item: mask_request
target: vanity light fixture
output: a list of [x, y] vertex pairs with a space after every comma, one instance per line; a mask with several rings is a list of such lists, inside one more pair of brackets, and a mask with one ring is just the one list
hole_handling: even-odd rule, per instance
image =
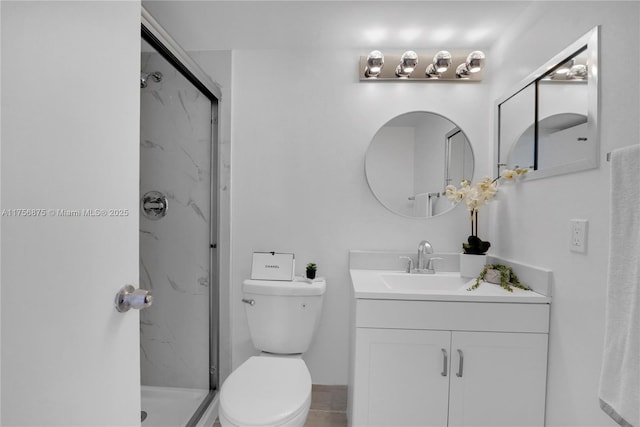
[[[476, 50], [469, 53], [470, 50], [444, 50], [419, 53], [410, 49], [402, 53], [383, 54], [380, 50], [374, 50], [365, 56], [360, 56], [359, 69], [360, 81], [376, 81], [380, 82], [399, 81], [421, 81], [425, 82], [478, 81], [482, 80], [485, 55], [482, 51]], [[384, 67], [385, 62], [398, 65], [395, 67]], [[452, 64], [459, 64], [456, 69]], [[428, 65], [422, 66], [418, 65], [423, 63]]]
[[395, 73], [397, 77], [402, 78], [408, 78], [414, 70], [418, 63], [419, 59], [417, 53], [410, 50], [403, 53], [399, 64], [396, 68]]
[[431, 64], [426, 68], [425, 75], [430, 78], [437, 78], [443, 73], [447, 71], [452, 62], [452, 57], [449, 51], [444, 50], [436, 53]]
[[367, 78], [377, 78], [380, 74], [384, 65], [384, 56], [379, 50], [371, 51], [367, 57], [367, 64], [364, 73]]

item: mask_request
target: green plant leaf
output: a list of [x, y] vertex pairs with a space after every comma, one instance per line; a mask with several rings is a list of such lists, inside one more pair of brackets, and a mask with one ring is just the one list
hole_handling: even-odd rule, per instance
[[466, 290], [470, 291], [478, 288], [481, 282], [483, 281], [488, 270], [496, 270], [500, 272], [500, 286], [508, 292], [513, 292], [513, 287], [525, 290], [530, 290], [529, 287], [521, 283], [511, 268], [507, 266], [499, 264], [491, 264], [485, 266], [479, 275], [476, 279], [474, 284]]

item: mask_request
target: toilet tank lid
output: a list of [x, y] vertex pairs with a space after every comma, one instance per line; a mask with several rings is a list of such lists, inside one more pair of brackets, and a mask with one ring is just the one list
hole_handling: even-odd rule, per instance
[[316, 279], [310, 283], [304, 279], [289, 281], [283, 281], [261, 280], [247, 279], [243, 281], [243, 292], [265, 295], [292, 296], [306, 296], [323, 295], [326, 289], [326, 283], [324, 279]]

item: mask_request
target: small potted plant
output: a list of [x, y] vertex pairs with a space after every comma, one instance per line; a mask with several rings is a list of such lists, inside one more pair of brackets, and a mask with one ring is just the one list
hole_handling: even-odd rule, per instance
[[316, 277], [317, 265], [314, 263], [308, 263], [306, 267], [306, 277], [309, 279], [313, 279]]
[[530, 290], [530, 288], [524, 284], [521, 283], [516, 275], [510, 267], [498, 264], [492, 264], [485, 266], [473, 285], [467, 290], [470, 291], [478, 288], [482, 281], [485, 281], [489, 283], [498, 284], [504, 289], [509, 292], [513, 292], [512, 286], [523, 290]]

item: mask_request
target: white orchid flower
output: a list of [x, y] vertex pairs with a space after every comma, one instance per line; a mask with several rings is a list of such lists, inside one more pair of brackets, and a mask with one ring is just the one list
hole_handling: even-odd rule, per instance
[[506, 180], [508, 180], [510, 181], [515, 179], [518, 174], [517, 171], [512, 170], [508, 169], [504, 169], [501, 174], [501, 177]]

